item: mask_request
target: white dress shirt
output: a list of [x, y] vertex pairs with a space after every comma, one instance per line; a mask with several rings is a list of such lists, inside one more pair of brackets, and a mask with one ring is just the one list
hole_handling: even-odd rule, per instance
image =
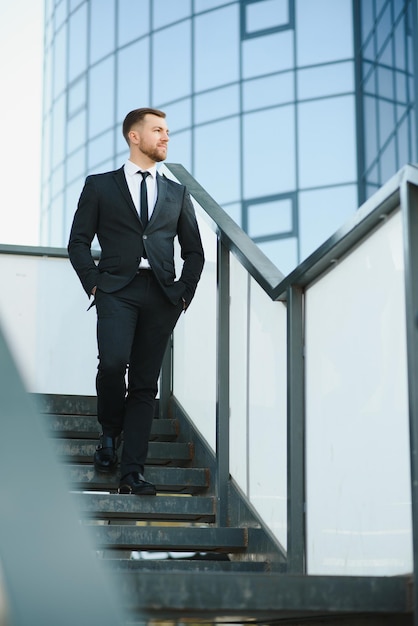
[[[138, 166], [128, 159], [124, 165], [124, 173], [133, 202], [138, 213], [140, 216], [140, 186], [143, 178], [140, 172], [143, 171]], [[150, 219], [156, 203], [157, 199], [158, 190], [156, 178], [157, 168], [157, 164], [146, 170], [151, 174], [146, 177], [148, 204], [148, 219]], [[139, 267], [144, 268], [150, 268], [150, 266], [147, 259], [141, 259]]]

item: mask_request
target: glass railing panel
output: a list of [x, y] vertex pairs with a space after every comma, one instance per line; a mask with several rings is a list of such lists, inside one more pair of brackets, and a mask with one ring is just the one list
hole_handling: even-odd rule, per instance
[[35, 248], [33, 254], [0, 253], [0, 280], [2, 288], [2, 296], [0, 304], [0, 323], [28, 391], [42, 393], [75, 394], [95, 394], [95, 376], [97, 364], [96, 329], [96, 316], [94, 308], [87, 312], [89, 302], [63, 249], [62, 257], [48, 256], [47, 249]]
[[251, 281], [250, 339], [249, 352], [249, 455], [250, 475], [249, 494], [251, 502], [286, 549], [287, 513], [287, 409], [286, 397], [287, 387], [286, 364], [287, 360], [286, 347], [286, 306], [281, 302], [273, 302], [252, 278]]
[[309, 574], [354, 575], [394, 575], [412, 572], [411, 511], [404, 278], [401, 216], [399, 211], [306, 291], [306, 439], [307, 565]]
[[231, 474], [259, 514], [282, 544], [286, 546], [287, 522], [287, 461], [286, 358], [286, 309], [282, 302], [273, 302], [231, 254], [231, 259], [230, 390], [231, 415], [230, 420], [230, 448]]
[[205, 254], [205, 263], [201, 278], [194, 298], [189, 309], [181, 315], [173, 334], [173, 393], [188, 415], [193, 417], [193, 422], [210, 445], [215, 451], [216, 443], [216, 329], [217, 321], [217, 279], [216, 272], [217, 250], [217, 237], [205, 220], [201, 218], [199, 206], [195, 204], [196, 211]]

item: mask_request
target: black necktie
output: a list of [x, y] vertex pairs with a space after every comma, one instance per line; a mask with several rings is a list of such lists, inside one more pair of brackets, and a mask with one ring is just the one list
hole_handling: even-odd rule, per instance
[[140, 171], [141, 176], [142, 174], [142, 179], [140, 187], [140, 216], [144, 229], [146, 228], [148, 221], [148, 203], [147, 192], [146, 177], [151, 173], [147, 171]]

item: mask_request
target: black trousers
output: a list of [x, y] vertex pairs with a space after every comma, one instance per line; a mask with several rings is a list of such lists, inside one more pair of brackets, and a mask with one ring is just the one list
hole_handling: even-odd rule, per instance
[[131, 283], [119, 291], [110, 294], [97, 290], [95, 298], [97, 311], [98, 370], [96, 380], [98, 407], [98, 420], [105, 435], [117, 436], [123, 431], [123, 445], [121, 461], [121, 477], [134, 470], [143, 473], [146, 459], [161, 366], [168, 340], [183, 308], [182, 300], [175, 306], [166, 298], [151, 270], [141, 270]]

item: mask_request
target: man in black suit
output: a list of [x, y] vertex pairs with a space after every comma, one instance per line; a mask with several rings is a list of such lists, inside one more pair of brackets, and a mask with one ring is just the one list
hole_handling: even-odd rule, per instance
[[[96, 380], [98, 417], [102, 432], [94, 458], [95, 469], [104, 472], [115, 471], [117, 463], [117, 451], [122, 431], [124, 440], [121, 461], [120, 493], [155, 495], [155, 487], [144, 479], [144, 468], [153, 416], [159, 374], [166, 345], [181, 312], [186, 310], [194, 295], [204, 265], [204, 254], [193, 207], [186, 188], [158, 174], [155, 165], [166, 158], [169, 135], [164, 112], [154, 109], [142, 108], [129, 112], [123, 123], [123, 133], [129, 147], [129, 158], [121, 169], [87, 177], [74, 218], [68, 246], [70, 260], [87, 294], [94, 297], [97, 313], [98, 369]], [[174, 242], [176, 236], [180, 244], [183, 263], [180, 277], [176, 280], [174, 261]], [[96, 234], [101, 248], [101, 257], [97, 266], [92, 257], [91, 244]]]

